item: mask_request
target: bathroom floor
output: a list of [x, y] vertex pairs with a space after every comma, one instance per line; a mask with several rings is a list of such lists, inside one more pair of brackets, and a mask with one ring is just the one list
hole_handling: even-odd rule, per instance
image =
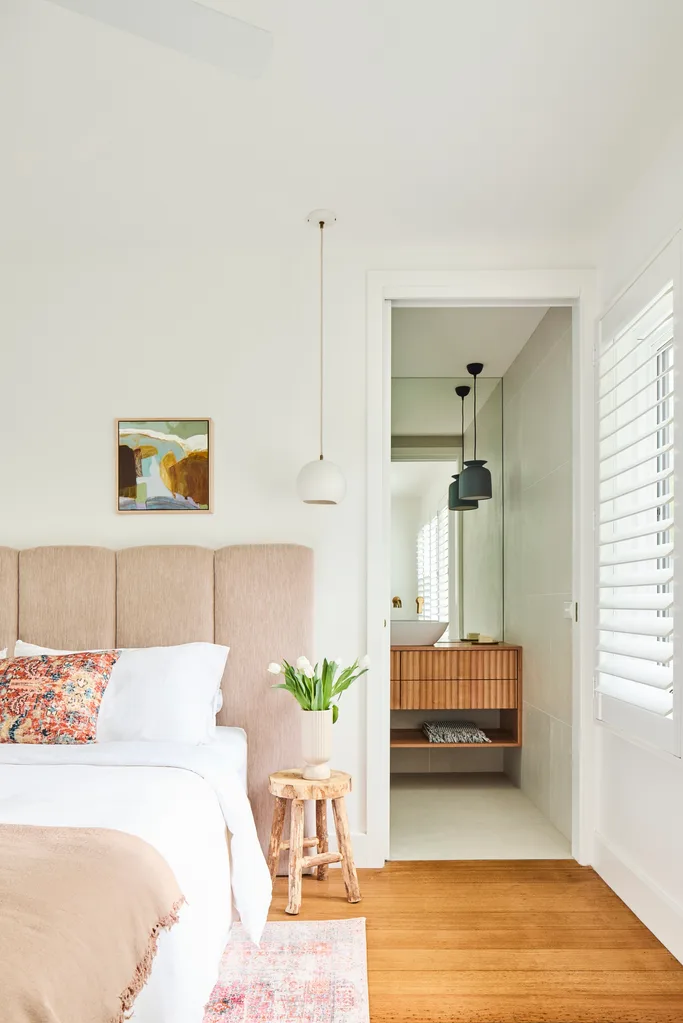
[[451, 773], [447, 774], [392, 774], [391, 779], [391, 860], [520, 859], [563, 859], [571, 856], [570, 843], [516, 786], [502, 773]]

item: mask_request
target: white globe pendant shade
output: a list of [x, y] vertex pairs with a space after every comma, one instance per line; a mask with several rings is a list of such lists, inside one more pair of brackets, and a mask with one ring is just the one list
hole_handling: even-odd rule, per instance
[[306, 464], [299, 472], [296, 483], [297, 491], [300, 498], [304, 503], [320, 505], [337, 505], [344, 499], [346, 491], [346, 484], [344, 476], [341, 470], [335, 463], [321, 458]]

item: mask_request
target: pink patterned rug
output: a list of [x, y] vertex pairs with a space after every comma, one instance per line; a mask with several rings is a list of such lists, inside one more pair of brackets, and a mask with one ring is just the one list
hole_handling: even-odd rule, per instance
[[205, 1011], [204, 1023], [369, 1023], [365, 919], [276, 922], [267, 924], [260, 948], [255, 947], [245, 936], [240, 924], [235, 926], [222, 960], [219, 979]]

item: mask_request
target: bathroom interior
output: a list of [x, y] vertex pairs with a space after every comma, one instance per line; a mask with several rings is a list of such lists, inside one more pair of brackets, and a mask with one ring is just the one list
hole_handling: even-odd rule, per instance
[[571, 856], [572, 800], [572, 623], [577, 612], [572, 600], [572, 312], [570, 307], [396, 307], [392, 308], [391, 433], [391, 854], [392, 860], [560, 858]]

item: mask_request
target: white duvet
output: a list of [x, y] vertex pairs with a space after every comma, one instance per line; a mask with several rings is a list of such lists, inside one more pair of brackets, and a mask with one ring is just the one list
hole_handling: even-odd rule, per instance
[[[201, 1023], [204, 1006], [216, 980], [221, 955], [227, 941], [233, 902], [250, 937], [258, 943], [266, 920], [271, 894], [270, 876], [257, 837], [254, 821], [233, 750], [221, 744], [194, 746], [160, 743], [110, 743], [81, 746], [53, 746], [0, 744], [0, 823], [116, 828], [138, 836], [156, 847], [170, 865], [187, 900], [176, 928], [162, 934], [151, 978], [135, 1004], [134, 1023]], [[229, 852], [225, 832], [226, 824], [231, 837]]]

